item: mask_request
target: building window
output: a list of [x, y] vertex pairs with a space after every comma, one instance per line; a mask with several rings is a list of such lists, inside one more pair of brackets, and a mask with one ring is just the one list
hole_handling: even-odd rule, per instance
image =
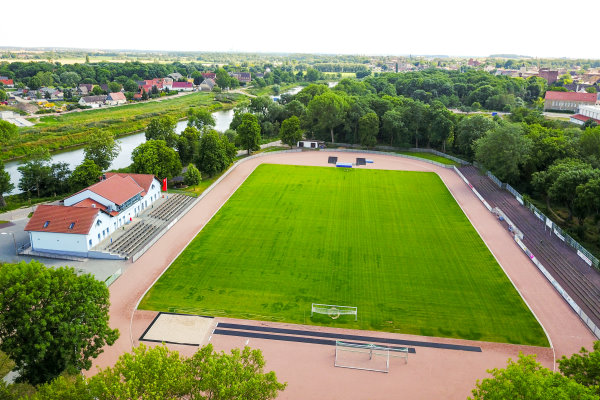
[[47, 228], [49, 226], [50, 222], [51, 221], [45, 221], [44, 226], [43, 224], [43, 228]]
[[72, 229], [74, 228], [75, 222], [71, 222], [70, 226], [69, 224], [69, 229], [73, 230]]
[[98, 238], [100, 241], [100, 233], [98, 233]]
[[92, 244], [92, 239], [89, 239], [89, 246], [93, 245]]

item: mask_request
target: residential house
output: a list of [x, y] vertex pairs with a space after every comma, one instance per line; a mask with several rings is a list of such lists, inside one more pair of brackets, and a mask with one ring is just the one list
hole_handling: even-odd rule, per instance
[[39, 91], [42, 95], [42, 97], [46, 99], [57, 100], [61, 100], [64, 98], [64, 94], [59, 89], [43, 87], [39, 89]]
[[239, 82], [243, 83], [247, 83], [251, 82], [251, 73], [249, 72], [230, 72], [229, 74], [231, 77], [236, 78]]
[[80, 98], [79, 103], [80, 105], [85, 106], [89, 106], [93, 108], [98, 108], [105, 104], [106, 103], [107, 95], [100, 95], [96, 96], [84, 96]]
[[210, 79], [215, 80], [216, 78], [216, 73], [212, 72], [206, 72], [201, 74], [204, 79]]
[[92, 84], [80, 84], [77, 89], [79, 95], [80, 94], [82, 96], [89, 95], [87, 94], [91, 93], [94, 85]]
[[600, 106], [596, 105], [583, 105], [579, 106], [578, 113], [570, 117], [570, 122], [575, 124], [582, 125], [587, 121], [591, 119], [600, 125]]
[[173, 81], [176, 81], [182, 78], [184, 76], [177, 72], [175, 72], [170, 74], [167, 76], [173, 79]]
[[200, 90], [205, 91], [212, 91], [214, 87], [216, 84], [214, 80], [209, 78], [206, 78], [200, 85]]
[[150, 206], [160, 195], [160, 182], [152, 175], [136, 174], [106, 173], [101, 181], [65, 199], [63, 205], [41, 205], [37, 207], [32, 217], [26, 226], [25, 231], [29, 232], [32, 250], [50, 253], [88, 257], [106, 257], [106, 253], [102, 256], [91, 249], [109, 237], [116, 230], [130, 221], [142, 211]]
[[193, 83], [189, 82], [173, 82], [172, 86], [172, 90], [177, 91], [192, 91], [193, 89]]
[[595, 105], [600, 104], [598, 101], [598, 95], [595, 93], [562, 92], [555, 91], [546, 91], [544, 110], [556, 110], [577, 112], [580, 106], [585, 105]]
[[100, 87], [105, 93], [108, 93], [110, 90], [108, 84], [101, 84]]
[[14, 87], [14, 83], [13, 79], [9, 79], [8, 77], [4, 76], [0, 76], [0, 83], [1, 83], [5, 86], [10, 88]]
[[109, 93], [106, 99], [106, 103], [109, 105], [117, 105], [124, 104], [128, 101], [127, 100], [124, 94], [125, 93], [120, 92], [112, 92], [114, 93]]

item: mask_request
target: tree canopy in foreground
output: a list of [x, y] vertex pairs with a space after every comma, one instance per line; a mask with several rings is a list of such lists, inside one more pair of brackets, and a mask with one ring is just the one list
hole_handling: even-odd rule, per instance
[[5, 264], [0, 267], [0, 348], [13, 360], [20, 375], [19, 380], [37, 384], [50, 381], [66, 370], [78, 370], [91, 368], [91, 360], [100, 354], [104, 345], [112, 345], [118, 337], [118, 331], [108, 327], [109, 293], [106, 286], [89, 274], [78, 276], [73, 269], [68, 267], [48, 268], [35, 260], [29, 263]]
[[[88, 379], [81, 376], [61, 376], [47, 384], [39, 386], [36, 394], [28, 399], [33, 400], [65, 400], [159, 399], [230, 400], [267, 400], [276, 398], [280, 391], [284, 390], [287, 384], [278, 382], [274, 372], [263, 372], [265, 363], [260, 350], [253, 350], [248, 347], [241, 349], [233, 349], [230, 354], [214, 351], [211, 344], [200, 349], [190, 358], [181, 358], [178, 352], [169, 350], [164, 344], [149, 348], [141, 344], [130, 353], [123, 354], [113, 367], [100, 370], [98, 374]], [[4, 392], [0, 384], [0, 395]]]

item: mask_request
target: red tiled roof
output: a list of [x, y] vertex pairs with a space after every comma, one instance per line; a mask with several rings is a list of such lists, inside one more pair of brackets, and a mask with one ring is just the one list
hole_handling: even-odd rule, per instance
[[598, 123], [600, 124], [600, 120], [596, 119], [580, 114], [574, 114], [576, 115], [571, 115], [571, 118], [576, 119], [580, 121], [585, 122], [590, 119], [592, 119]]
[[115, 101], [120, 100], [126, 101], [126, 97], [125, 97], [124, 93], [120, 92], [112, 92], [114, 93], [109, 93], [110, 98]]
[[569, 92], [547, 91], [545, 98], [547, 100], [554, 100], [573, 101], [588, 102], [595, 103], [597, 100], [597, 93], [587, 93]]
[[173, 82], [172, 87], [175, 88], [189, 88], [193, 87], [193, 84], [190, 82]]
[[[98, 209], [83, 207], [70, 207], [54, 205], [39, 205], [36, 209], [32, 217], [29, 221], [24, 230], [26, 231], [64, 233], [81, 234], [88, 234], [96, 217], [100, 213]], [[68, 229], [73, 222], [74, 224], [72, 229]], [[44, 227], [47, 221], [48, 225]]]
[[13, 84], [13, 79], [0, 79], [0, 82], [4, 84], [5, 85], [13, 85], [14, 83]]
[[139, 186], [143, 188], [145, 192], [149, 191], [150, 187], [154, 180], [154, 175], [148, 174], [121, 173], [107, 172], [105, 175], [107, 179], [111, 177], [116, 175], [121, 177], [125, 177], [130, 176]]
[[139, 185], [129, 176], [123, 177], [115, 175], [99, 182], [83, 190], [89, 190], [113, 202], [118, 205], [122, 204], [136, 195], [136, 194], [144, 192], [143, 188]]

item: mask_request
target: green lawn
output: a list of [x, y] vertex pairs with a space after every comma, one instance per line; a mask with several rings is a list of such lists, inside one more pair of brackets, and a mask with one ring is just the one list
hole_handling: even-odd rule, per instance
[[[158, 281], [141, 302], [142, 309], [323, 325], [424, 335], [547, 346], [548, 342], [541, 328], [438, 176], [432, 173], [271, 165], [261, 165], [244, 183]], [[334, 321], [325, 316], [309, 317], [312, 302], [358, 307], [358, 323], [351, 316], [343, 316]]]

